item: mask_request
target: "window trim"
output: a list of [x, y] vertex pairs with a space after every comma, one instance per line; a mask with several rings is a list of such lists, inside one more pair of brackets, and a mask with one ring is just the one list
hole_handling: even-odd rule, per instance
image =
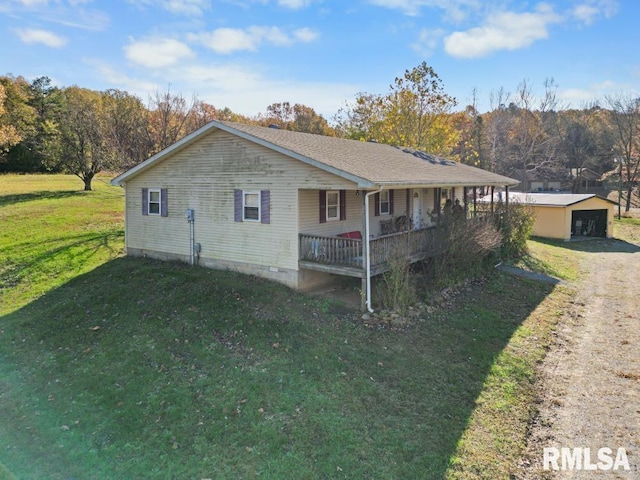
[[[261, 223], [262, 219], [262, 198], [261, 191], [247, 190], [242, 190], [242, 222], [250, 222]], [[257, 206], [247, 206], [246, 199], [247, 195], [255, 195], [257, 198]], [[257, 208], [258, 214], [257, 218], [247, 218], [246, 213], [246, 208]]]
[[[339, 190], [327, 190], [326, 195], [326, 221], [335, 221], [341, 219], [341, 196]], [[329, 199], [332, 194], [336, 194], [336, 201], [335, 205], [330, 203]], [[336, 209], [336, 215], [331, 217], [329, 213], [331, 207]]]
[[[147, 188], [147, 214], [150, 216], [162, 216], [162, 188]], [[158, 196], [158, 201], [152, 201], [152, 194], [157, 192]], [[157, 212], [152, 212], [152, 205], [157, 205]]]
[[[391, 194], [390, 190], [382, 190], [379, 194], [379, 215], [387, 215], [391, 214]], [[383, 209], [383, 205], [387, 204], [386, 205], [386, 209]], [[386, 200], [382, 197], [386, 196]]]

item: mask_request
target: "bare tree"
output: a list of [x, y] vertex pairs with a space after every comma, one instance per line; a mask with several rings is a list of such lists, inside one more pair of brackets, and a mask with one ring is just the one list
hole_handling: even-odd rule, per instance
[[172, 94], [170, 88], [164, 93], [156, 92], [150, 99], [148, 109], [148, 126], [147, 130], [148, 140], [151, 147], [151, 153], [156, 153], [166, 148], [201, 126], [200, 118], [198, 114], [200, 103], [195, 94], [189, 102], [180, 94]]
[[555, 120], [555, 110], [558, 104], [556, 94], [557, 86], [553, 80], [548, 80], [544, 82], [545, 91], [542, 97], [536, 97], [530, 84], [525, 79], [518, 87], [513, 103], [509, 107], [510, 117], [508, 138], [510, 149], [508, 161], [510, 168], [509, 173], [513, 173], [518, 169], [522, 172], [523, 184], [526, 188], [528, 178], [530, 174], [544, 173], [556, 170], [561, 166], [556, 157], [556, 137], [552, 125]]
[[599, 170], [603, 159], [611, 154], [611, 143], [606, 132], [604, 116], [605, 112], [593, 104], [576, 110], [566, 110], [559, 114], [556, 126], [559, 143], [558, 148], [558, 155], [564, 158], [567, 167], [573, 171], [572, 193], [580, 193], [584, 170], [588, 168]]
[[614, 152], [621, 166], [621, 181], [626, 192], [625, 212], [629, 212], [632, 192], [638, 180], [638, 174], [640, 166], [640, 98], [630, 94], [619, 93], [614, 95], [609, 95], [604, 98], [610, 109], [610, 118], [616, 142]]
[[503, 170], [501, 167], [502, 160], [506, 157], [505, 150], [507, 143], [507, 127], [509, 122], [507, 108], [509, 101], [511, 95], [503, 87], [490, 93], [490, 105], [491, 111], [485, 115], [486, 121], [485, 131], [488, 145], [487, 149], [487, 160], [484, 162], [487, 169], [494, 172]]
[[123, 170], [131, 168], [146, 159], [150, 155], [151, 147], [147, 134], [148, 122], [147, 110], [139, 98], [126, 92], [114, 89], [103, 92], [103, 103], [104, 123], [106, 139], [117, 154], [119, 158], [118, 170]]

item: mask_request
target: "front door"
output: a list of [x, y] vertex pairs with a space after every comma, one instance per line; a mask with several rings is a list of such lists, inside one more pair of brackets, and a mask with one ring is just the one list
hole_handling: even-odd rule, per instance
[[417, 229], [421, 228], [422, 224], [422, 195], [420, 189], [414, 189], [412, 195], [413, 199], [412, 208], [412, 214], [413, 228]]

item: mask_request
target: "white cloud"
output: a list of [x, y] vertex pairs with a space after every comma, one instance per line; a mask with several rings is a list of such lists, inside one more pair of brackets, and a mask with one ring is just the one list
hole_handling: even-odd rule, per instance
[[143, 41], [133, 42], [124, 47], [126, 58], [132, 62], [138, 65], [150, 68], [160, 68], [174, 65], [184, 59], [193, 57], [195, 55], [187, 45], [177, 40], [169, 38], [151, 38]]
[[48, 0], [17, 0], [17, 3], [21, 4], [28, 8], [30, 8], [49, 5], [48, 4]]
[[146, 100], [157, 91], [165, 89], [171, 84], [171, 91], [182, 92], [187, 99], [193, 94], [199, 99], [218, 108], [228, 107], [235, 113], [250, 116], [265, 112], [268, 105], [277, 102], [287, 101], [307, 105], [329, 120], [343, 105], [345, 99], [351, 100], [355, 92], [363, 91], [364, 85], [332, 82], [301, 82], [281, 77], [269, 67], [258, 64], [240, 64], [236, 62], [209, 62], [205, 63], [187, 62], [162, 69], [144, 71], [144, 77], [136, 78], [98, 59], [84, 60], [100, 78], [110, 84]]
[[135, 79], [113, 68], [112, 66], [100, 59], [90, 58], [84, 58], [83, 62], [88, 65], [99, 74], [99, 77], [113, 88], [119, 88], [126, 89], [129, 93], [137, 95], [144, 100], [147, 96], [160, 89], [157, 83], [151, 81]]
[[199, 43], [219, 54], [230, 54], [239, 51], [256, 51], [261, 44], [266, 43], [276, 46], [288, 46], [293, 44], [297, 41], [304, 42], [309, 42], [315, 40], [318, 35], [310, 29], [305, 28], [294, 31], [293, 35], [289, 35], [277, 27], [252, 26], [244, 30], [242, 29], [223, 28], [217, 29], [210, 32], [189, 35], [189, 40]]
[[294, 9], [300, 9], [311, 5], [312, 1], [313, 0], [278, 0], [278, 5], [284, 7]]
[[429, 57], [437, 48], [441, 39], [445, 32], [441, 29], [427, 30], [429, 29], [422, 29], [419, 34], [418, 40], [411, 45], [411, 48], [416, 52], [425, 57]]
[[309, 43], [316, 40], [320, 35], [316, 32], [306, 27], [304, 28], [298, 29], [293, 32], [294, 37], [298, 40], [303, 43]]
[[39, 43], [52, 48], [58, 48], [62, 47], [67, 43], [67, 39], [50, 31], [39, 29], [16, 29], [14, 30], [22, 42], [29, 44], [34, 44]]
[[265, 112], [268, 105], [277, 102], [288, 101], [292, 103], [299, 103], [312, 107], [317, 113], [322, 114], [328, 119], [343, 105], [344, 99], [352, 97], [355, 92], [362, 91], [362, 86], [337, 83], [308, 83], [279, 78], [258, 65], [221, 64], [213, 65], [195, 65], [181, 69], [171, 76], [173, 85], [182, 85], [183, 90], [195, 92], [198, 98], [219, 108], [228, 107], [233, 111], [245, 115], [254, 115]]
[[84, 5], [92, 2], [94, 0], [15, 0], [7, 2], [0, 0], [0, 13], [19, 14], [23, 14], [32, 15], [40, 21], [58, 24], [73, 28], [77, 28], [85, 30], [102, 31], [108, 27], [110, 20], [109, 15], [102, 10], [85, 8]]
[[147, 7], [154, 8], [160, 8], [171, 13], [186, 16], [202, 16], [205, 10], [209, 9], [211, 4], [211, 0], [127, 0], [132, 4], [136, 5], [143, 8]]
[[614, 0], [588, 0], [583, 3], [574, 7], [572, 13], [575, 18], [586, 25], [590, 25], [596, 21], [600, 16], [604, 16], [605, 18], [609, 18], [616, 14], [618, 10], [618, 3]]
[[367, 0], [370, 4], [386, 8], [398, 10], [409, 16], [418, 16], [423, 8], [437, 8], [443, 10], [447, 19], [451, 21], [458, 22], [464, 20], [468, 15], [468, 11], [479, 10], [482, 6], [481, 0]]
[[514, 50], [527, 47], [534, 42], [548, 37], [548, 25], [562, 21], [561, 17], [554, 13], [553, 9], [549, 6], [541, 4], [535, 12], [525, 13], [501, 12], [490, 15], [483, 26], [473, 28], [467, 31], [453, 33], [444, 39], [446, 52], [455, 57], [466, 58], [473, 58], [485, 56], [495, 51], [502, 50]]

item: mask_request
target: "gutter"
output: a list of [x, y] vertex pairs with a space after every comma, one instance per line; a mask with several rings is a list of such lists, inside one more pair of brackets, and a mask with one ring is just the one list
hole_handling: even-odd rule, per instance
[[369, 192], [365, 194], [365, 230], [366, 252], [366, 306], [369, 313], [373, 313], [374, 311], [371, 305], [371, 268], [370, 245], [369, 209], [369, 197], [382, 191], [384, 187], [380, 187], [378, 190]]

